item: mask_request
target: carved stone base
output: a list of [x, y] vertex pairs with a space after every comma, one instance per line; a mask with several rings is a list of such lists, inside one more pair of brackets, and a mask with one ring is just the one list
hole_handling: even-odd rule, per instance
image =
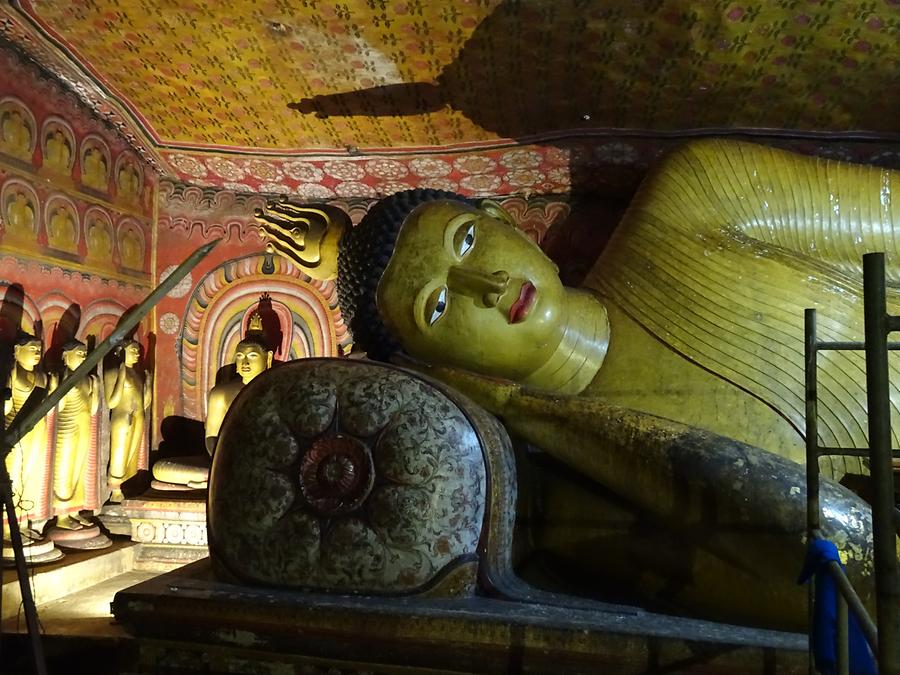
[[195, 561], [207, 555], [206, 508], [206, 493], [200, 490], [186, 493], [196, 498], [169, 498], [153, 490], [137, 498], [127, 499], [118, 504], [106, 504], [98, 517], [111, 533], [128, 535], [132, 540], [142, 545], [136, 554], [136, 563], [160, 563], [163, 569]]

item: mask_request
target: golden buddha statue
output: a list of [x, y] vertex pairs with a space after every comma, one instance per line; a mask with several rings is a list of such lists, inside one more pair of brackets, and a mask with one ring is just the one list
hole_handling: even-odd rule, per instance
[[[29, 541], [37, 541], [41, 539], [40, 531], [48, 515], [43, 494], [43, 482], [49, 472], [48, 433], [47, 423], [45, 417], [33, 427], [12, 450], [6, 460], [11, 481], [17, 516], [20, 522], [30, 521], [31, 529], [22, 532]], [[54, 387], [52, 379], [37, 369], [43, 357], [43, 346], [40, 338], [23, 333], [14, 344], [14, 364], [7, 384], [12, 394], [4, 402], [5, 425], [9, 425], [26, 405], [32, 407], [37, 404], [31, 396], [43, 389], [45, 394]], [[4, 532], [7, 526], [4, 518]]]
[[[78, 529], [93, 523], [79, 514], [80, 510], [86, 508], [84, 470], [89, 456], [94, 446], [92, 435], [92, 418], [98, 412], [100, 389], [97, 375], [91, 374], [80, 381], [62, 398], [57, 409], [53, 478], [54, 511], [58, 514], [57, 526], [66, 529]], [[87, 355], [87, 348], [81, 341], [71, 340], [62, 347], [62, 358], [65, 369], [64, 377], [72, 374], [83, 362]]]
[[[812, 158], [741, 142], [706, 140], [688, 144], [665, 159], [647, 178], [581, 290], [563, 288], [554, 265], [498, 205], [486, 200], [479, 206], [452, 193], [412, 190], [381, 201], [340, 242], [338, 285], [342, 309], [358, 345], [378, 359], [402, 350], [503, 420], [508, 430], [553, 458], [537, 475], [543, 486], [541, 520], [529, 535], [536, 550], [557, 565], [557, 580], [580, 573], [588, 593], [602, 586], [628, 586], [641, 601], [721, 619], [796, 629], [805, 622], [807, 600], [795, 582], [805, 554], [805, 522], [803, 308], [819, 308], [823, 340], [862, 340], [861, 255], [886, 249], [890, 281], [900, 278], [894, 227], [900, 217], [889, 195], [896, 172]], [[833, 351], [820, 359], [820, 440], [823, 445], [866, 445], [863, 354]], [[868, 507], [851, 492], [825, 480], [826, 535], [836, 539], [851, 575], [871, 599], [871, 526]], [[274, 203], [259, 220], [274, 249], [300, 261], [304, 249], [290, 233], [310, 231], [298, 218], [304, 207]], [[846, 459], [822, 468], [826, 476], [863, 471], [858, 459]], [[900, 313], [899, 297], [889, 288], [890, 311]], [[595, 488], [571, 478], [571, 469], [593, 481]]]
[[238, 378], [214, 386], [209, 392], [205, 428], [205, 446], [210, 455], [214, 453], [216, 442], [222, 423], [229, 408], [241, 389], [257, 376], [272, 366], [273, 354], [264, 341], [262, 321], [260, 314], [254, 312], [251, 316], [247, 332], [235, 349], [234, 363]]
[[205, 424], [205, 447], [208, 455], [168, 457], [156, 460], [152, 469], [153, 477], [159, 482], [152, 485], [158, 489], [176, 489], [180, 486], [196, 489], [206, 489], [210, 466], [209, 459], [214, 453], [220, 428], [228, 410], [240, 391], [252, 380], [272, 365], [273, 353], [266, 344], [261, 314], [254, 312], [251, 316], [248, 328], [243, 338], [235, 348], [234, 365], [238, 377], [215, 385], [209, 392], [207, 404], [207, 418]]
[[110, 232], [110, 226], [105, 222], [99, 218], [94, 218], [88, 227], [86, 240], [87, 246], [87, 255], [88, 259], [94, 262], [103, 262], [109, 264], [112, 252], [112, 238]]
[[127, 229], [121, 234], [119, 245], [122, 265], [133, 270], [144, 270], [144, 263], [143, 252], [141, 242], [137, 234], [133, 230]]
[[118, 350], [122, 355], [122, 361], [118, 368], [104, 372], [104, 390], [106, 402], [110, 410], [110, 453], [108, 483], [112, 491], [110, 501], [119, 502], [124, 499], [121, 484], [137, 473], [141, 450], [144, 439], [146, 412], [150, 407], [152, 395], [152, 378], [149, 373], [144, 375], [136, 368], [141, 356], [141, 346], [136, 340], [127, 340]]

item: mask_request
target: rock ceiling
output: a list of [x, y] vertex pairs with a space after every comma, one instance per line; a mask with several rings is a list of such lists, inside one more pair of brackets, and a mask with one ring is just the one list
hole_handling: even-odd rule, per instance
[[[373, 186], [360, 178], [357, 163], [377, 154], [383, 181], [405, 179], [415, 158], [428, 179], [468, 173], [452, 164], [468, 151], [492, 152], [515, 143], [545, 145], [560, 138], [638, 130], [656, 133], [728, 128], [871, 133], [894, 138], [900, 121], [900, 70], [897, 47], [900, 30], [900, 1], [839, 2], [835, 0], [529, 0], [501, 2], [494, 0], [348, 0], [344, 2], [313, 0], [20, 0], [0, 10], [0, 35], [69, 84], [100, 114], [127, 128], [135, 144], [155, 160], [163, 173], [191, 183], [297, 191], [330, 162], [342, 165], [335, 180]], [[401, 169], [385, 159], [386, 154], [404, 158]], [[317, 179], [324, 195], [337, 187]]]

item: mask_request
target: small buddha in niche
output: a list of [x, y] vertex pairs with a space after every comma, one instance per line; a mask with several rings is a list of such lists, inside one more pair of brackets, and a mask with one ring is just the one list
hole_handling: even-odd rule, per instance
[[[45, 417], [33, 427], [12, 450], [5, 460], [12, 484], [13, 497], [19, 522], [29, 521], [29, 528], [22, 533], [30, 542], [41, 540], [41, 530], [46, 519], [43, 497], [42, 482], [49, 472], [48, 435], [47, 421]], [[23, 333], [14, 344], [14, 365], [7, 383], [12, 395], [4, 401], [5, 425], [10, 425], [37, 389], [39, 395], [46, 395], [56, 384], [38, 368], [43, 356], [43, 344], [39, 338]], [[29, 408], [37, 404], [32, 398]], [[4, 518], [4, 533], [7, 526]]]
[[56, 129], [47, 136], [45, 143], [45, 147], [44, 166], [60, 174], [66, 174], [70, 171], [71, 152], [71, 146], [63, 133], [60, 129]]
[[76, 234], [76, 228], [71, 211], [65, 206], [59, 205], [54, 210], [48, 224], [48, 242], [51, 247], [58, 250], [70, 252], [75, 252], [77, 249]]
[[205, 439], [206, 448], [211, 456], [214, 452], [216, 440], [227, 410], [242, 388], [264, 371], [271, 367], [273, 359], [273, 353], [265, 343], [262, 327], [262, 317], [255, 312], [251, 317], [247, 333], [242, 341], [236, 347], [234, 360], [235, 368], [239, 379], [234, 380], [214, 386], [210, 391], [208, 399]]
[[132, 229], [127, 229], [121, 234], [120, 245], [121, 261], [123, 266], [135, 270], [143, 270], [144, 264], [142, 246], [137, 234]]
[[196, 489], [206, 489], [210, 466], [209, 456], [213, 455], [219, 431], [228, 409], [243, 387], [272, 365], [273, 353], [266, 344], [261, 315], [255, 311], [251, 317], [247, 332], [235, 349], [234, 363], [238, 378], [214, 386], [209, 392], [205, 430], [205, 446], [209, 455], [173, 457], [158, 460], [154, 463], [152, 471], [155, 479], [161, 483], [153, 486], [161, 489], [185, 489], [181, 486]]
[[117, 350], [122, 354], [122, 360], [118, 368], [104, 373], [104, 386], [106, 402], [110, 410], [110, 454], [108, 480], [112, 493], [109, 501], [118, 502], [123, 501], [122, 484], [137, 473], [144, 434], [146, 415], [152, 399], [152, 378], [148, 373], [145, 377], [136, 367], [141, 357], [141, 346], [136, 340], [129, 340]]
[[3, 114], [3, 118], [0, 127], [2, 131], [2, 138], [0, 138], [0, 148], [7, 154], [25, 161], [31, 161], [31, 148], [32, 132], [21, 111], [13, 109]]
[[[86, 508], [85, 499], [85, 479], [94, 481], [96, 477], [84, 477], [84, 470], [90, 454], [95, 448], [92, 432], [92, 419], [98, 411], [100, 390], [99, 381], [96, 375], [91, 374], [79, 381], [61, 400], [57, 410], [53, 481], [54, 510], [58, 513], [57, 526], [66, 529], [79, 529], [93, 523], [79, 514], [79, 510]], [[65, 368], [63, 377], [70, 376], [84, 361], [87, 355], [87, 348], [81, 341], [72, 340], [63, 345], [62, 358]]]
[[135, 201], [139, 195], [140, 187], [140, 181], [136, 167], [130, 162], [126, 162], [118, 171], [117, 179], [118, 195], [127, 201]]
[[112, 251], [112, 242], [109, 225], [99, 218], [95, 218], [89, 225], [87, 233], [87, 248], [88, 258], [97, 261], [108, 261]]
[[23, 241], [34, 239], [34, 229], [35, 215], [34, 206], [24, 192], [19, 191], [7, 202], [6, 211], [7, 216], [5, 236], [11, 239]]
[[83, 160], [82, 175], [82, 181], [85, 186], [104, 192], [107, 190], [107, 162], [105, 157], [100, 149], [96, 147], [90, 147], [85, 152]]

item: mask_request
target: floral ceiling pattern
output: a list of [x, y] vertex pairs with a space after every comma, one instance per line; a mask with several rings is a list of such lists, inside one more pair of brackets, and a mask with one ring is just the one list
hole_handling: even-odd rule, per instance
[[105, 118], [131, 128], [134, 145], [154, 158], [165, 175], [192, 183], [252, 191], [288, 192], [311, 198], [369, 197], [412, 184], [456, 189], [469, 194], [564, 191], [579, 180], [564, 159], [578, 140], [604, 134], [595, 145], [634, 161], [614, 161], [611, 166], [638, 166], [648, 159], [641, 147], [614, 138], [626, 132], [668, 134], [720, 129], [854, 132], [895, 142], [900, 110], [898, 35], [900, 31], [900, 0], [610, 0], [602, 3], [579, 0], [446, 0], [251, 1], [169, 0], [123, 3], [112, 0], [16, 0], [0, 9], [0, 35], [62, 78]]

